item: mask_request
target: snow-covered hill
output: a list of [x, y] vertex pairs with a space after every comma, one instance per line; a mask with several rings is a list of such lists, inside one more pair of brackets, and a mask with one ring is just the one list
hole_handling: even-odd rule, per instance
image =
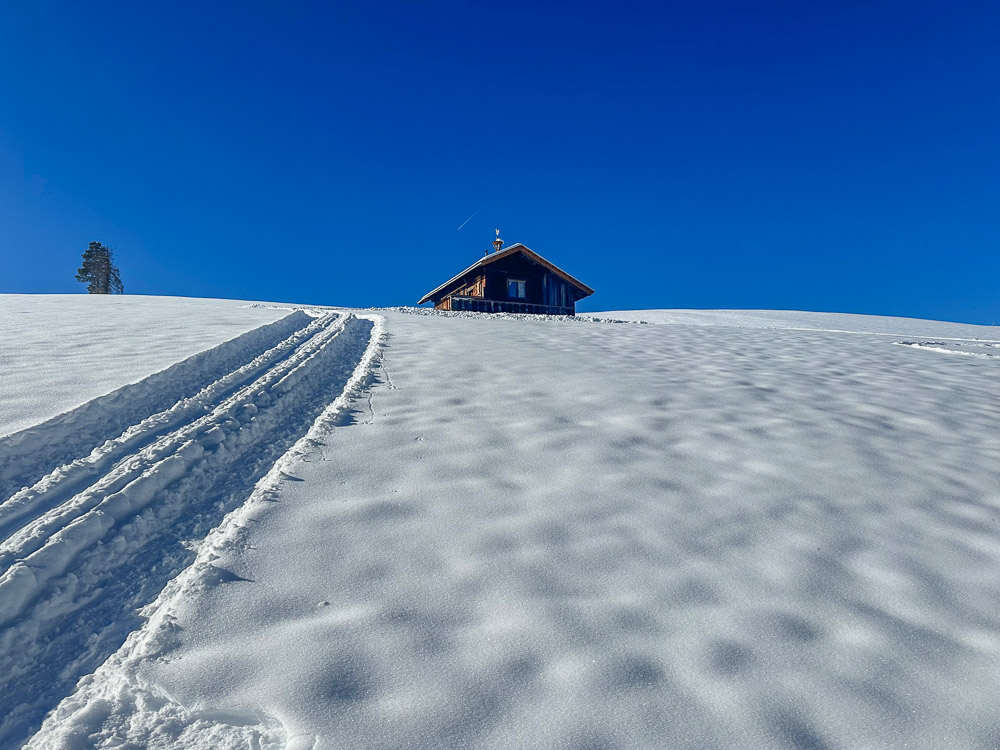
[[239, 301], [106, 295], [0, 295], [0, 375], [5, 403], [0, 415], [0, 437], [47, 420], [91, 400], [164, 369], [199, 352], [281, 318], [289, 312], [287, 308], [256, 306]]
[[[180, 301], [160, 300], [157, 321], [114, 330], [133, 352], [152, 334], [160, 360], [103, 360], [105, 390], [132, 382], [114, 398], [88, 402], [63, 417], [36, 409], [39, 425], [0, 439], [0, 476], [7, 477], [0, 522], [0, 747], [63, 748], [102, 747], [259, 748], [994, 747], [1000, 736], [994, 697], [1000, 684], [1000, 342], [992, 328], [857, 316], [783, 312], [643, 311], [566, 320], [382, 311], [279, 310], [204, 300], [203, 330]], [[72, 382], [45, 358], [87, 361], [96, 345], [45, 332], [78, 297], [36, 299], [32, 327], [4, 331], [23, 364], [0, 382], [5, 397], [25, 403], [30, 391], [72, 394]], [[61, 397], [64, 409], [95, 397], [92, 382], [84, 398]], [[190, 356], [168, 375], [134, 380]], [[158, 324], [189, 335], [155, 333]]]

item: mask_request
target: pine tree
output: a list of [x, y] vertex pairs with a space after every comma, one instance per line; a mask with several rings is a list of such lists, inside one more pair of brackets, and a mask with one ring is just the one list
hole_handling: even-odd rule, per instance
[[102, 274], [100, 269], [107, 254], [100, 242], [90, 242], [88, 249], [84, 252], [82, 264], [76, 275], [76, 280], [80, 282], [88, 282], [88, 292], [93, 294], [98, 293], [106, 293], [106, 289], [102, 289]]
[[112, 251], [108, 250], [108, 260], [109, 272], [108, 281], [109, 293], [114, 294], [124, 294], [124, 286], [120, 276], [120, 272], [118, 268], [112, 261]]
[[120, 270], [114, 265], [112, 251], [98, 242], [90, 242], [88, 249], [83, 254], [82, 264], [76, 275], [76, 280], [88, 283], [88, 292], [92, 294], [124, 294], [124, 287], [120, 277]]

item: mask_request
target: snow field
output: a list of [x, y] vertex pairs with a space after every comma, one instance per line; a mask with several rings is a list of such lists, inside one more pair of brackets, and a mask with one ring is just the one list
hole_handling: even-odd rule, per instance
[[[89, 452], [58, 468], [0, 505], [0, 738], [0, 747], [25, 739], [28, 732], [81, 675], [88, 674], [113, 652], [139, 623], [135, 610], [155, 598], [166, 582], [193, 559], [187, 540], [201, 539], [229, 510], [243, 503], [255, 484], [342, 391], [372, 343], [373, 320], [334, 313], [308, 315], [298, 312], [243, 342], [226, 344], [173, 369], [181, 377], [165, 379], [160, 374], [126, 388], [114, 399], [80, 407], [85, 414], [102, 414], [102, 419], [59, 419], [42, 426], [58, 436], [67, 424], [95, 425]], [[115, 438], [102, 441], [107, 424], [118, 424], [138, 414], [145, 415]], [[211, 377], [216, 378], [155, 415], [148, 411]], [[289, 334], [264, 352], [258, 347], [280, 333]]]
[[933, 337], [972, 340], [1000, 341], [1000, 327], [905, 318], [837, 313], [772, 310], [669, 310], [631, 310], [581, 314], [580, 318], [604, 318], [653, 324], [706, 326], [740, 328], [759, 328], [781, 330], [813, 330], [847, 334]]
[[[295, 462], [284, 462], [266, 499], [237, 512], [147, 613], [151, 620], [49, 717], [29, 748], [121, 747], [430, 748], [994, 747], [1000, 735], [994, 700], [1000, 686], [1000, 394], [996, 359], [950, 356], [897, 345], [900, 336], [934, 336], [920, 320], [880, 335], [870, 321], [841, 315], [834, 331], [815, 330], [789, 312], [785, 329], [761, 330], [750, 315], [729, 325], [636, 325], [386, 313], [384, 359], [362, 423], [312, 436]], [[951, 330], [956, 338], [975, 339], [978, 331]]]
[[246, 302], [208, 299], [105, 295], [27, 295], [5, 294], [0, 296], [0, 373], [3, 401], [0, 411], [0, 437], [21, 431], [144, 378], [214, 346], [287, 315], [290, 307], [250, 306]]
[[[267, 363], [253, 359], [277, 345], [313, 319], [300, 311], [286, 315], [280, 320], [257, 328], [130, 385], [122, 387], [44, 422], [0, 439], [0, 498], [8, 498], [20, 488], [31, 485], [56, 468], [69, 463], [69, 471], [91, 470], [94, 462], [75, 459], [95, 446], [106, 453], [105, 442], [115, 440], [119, 451], [155, 433], [148, 422], [158, 420], [158, 429], [169, 427], [212, 397], [211, 389], [198, 394], [202, 388], [220, 389], [252, 374]], [[10, 523], [10, 501], [0, 511], [0, 523]], [[0, 539], [4, 536], [0, 525]]]

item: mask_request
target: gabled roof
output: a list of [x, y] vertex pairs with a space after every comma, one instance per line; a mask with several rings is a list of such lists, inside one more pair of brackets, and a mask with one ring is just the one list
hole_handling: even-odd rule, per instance
[[470, 272], [513, 254], [521, 253], [583, 292], [584, 297], [594, 294], [594, 290], [573, 277], [536, 253], [529, 248], [520, 243], [515, 243], [499, 251], [487, 255], [474, 264], [455, 276], [451, 279], [425, 295], [417, 304], [422, 304], [430, 300], [437, 294], [459, 280]]

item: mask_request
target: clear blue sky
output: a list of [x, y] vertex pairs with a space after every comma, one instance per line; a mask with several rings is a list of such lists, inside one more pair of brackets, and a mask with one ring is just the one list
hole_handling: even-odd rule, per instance
[[526, 244], [598, 290], [580, 309], [675, 307], [800, 309], [899, 315], [985, 323], [1000, 319], [1000, 2], [854, 0], [630, 3], [240, 2], [32, 2], [0, 5], [0, 219], [3, 292], [83, 292], [73, 276], [89, 240], [114, 247], [127, 292], [357, 305], [410, 304], [480, 256], [498, 226], [505, 241]]

